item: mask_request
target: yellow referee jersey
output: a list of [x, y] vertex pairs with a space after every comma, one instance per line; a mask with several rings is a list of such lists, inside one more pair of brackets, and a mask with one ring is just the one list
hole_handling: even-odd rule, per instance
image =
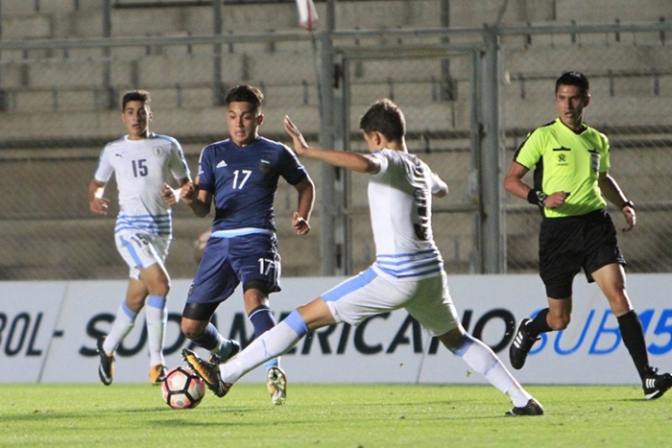
[[544, 216], [551, 218], [583, 215], [592, 211], [604, 208], [606, 203], [601, 194], [598, 184], [599, 173], [608, 171], [610, 165], [608, 140], [605, 135], [584, 124], [580, 132], [576, 132], [565, 125], [558, 119], [531, 132], [517, 150], [513, 160], [530, 170], [534, 170], [534, 187], [548, 195], [561, 191], [569, 193], [565, 203], [556, 209], [544, 208]]

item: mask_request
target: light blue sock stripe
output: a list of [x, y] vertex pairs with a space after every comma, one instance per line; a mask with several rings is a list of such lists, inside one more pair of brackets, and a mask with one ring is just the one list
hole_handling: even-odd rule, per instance
[[122, 302], [122, 309], [127, 316], [132, 319], [135, 319], [137, 315], [138, 314], [134, 312], [128, 308], [125, 302]]
[[473, 343], [473, 338], [469, 333], [465, 333], [462, 337], [460, 342], [458, 346], [450, 350], [454, 354], [461, 357], [469, 348]]
[[284, 320], [285, 323], [296, 332], [299, 337], [306, 335], [309, 331], [308, 327], [306, 323], [298, 312], [299, 311], [293, 310]]
[[159, 296], [153, 295], [149, 295], [147, 303], [148, 306], [152, 306], [152, 307], [160, 309], [164, 309], [166, 305], [167, 299], [166, 297]]

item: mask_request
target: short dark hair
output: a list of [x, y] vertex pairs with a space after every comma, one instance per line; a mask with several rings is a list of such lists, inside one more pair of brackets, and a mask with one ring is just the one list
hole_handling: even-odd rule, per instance
[[360, 129], [368, 134], [374, 131], [379, 132], [389, 141], [400, 141], [405, 137], [406, 127], [404, 115], [400, 108], [393, 102], [389, 99], [385, 98], [375, 102], [360, 119]]
[[587, 78], [583, 73], [576, 71], [570, 71], [564, 73], [557, 79], [555, 89], [556, 94], [561, 85], [575, 86], [578, 87], [583, 95], [587, 94], [589, 91], [589, 82]]
[[127, 103], [131, 101], [139, 101], [145, 104], [148, 108], [151, 101], [151, 96], [149, 92], [145, 90], [132, 90], [125, 92], [122, 98], [122, 110], [124, 110]]
[[233, 102], [244, 102], [252, 104], [254, 111], [260, 111], [264, 98], [263, 93], [256, 87], [248, 85], [239, 85], [228, 90], [225, 100], [226, 107], [228, 106]]

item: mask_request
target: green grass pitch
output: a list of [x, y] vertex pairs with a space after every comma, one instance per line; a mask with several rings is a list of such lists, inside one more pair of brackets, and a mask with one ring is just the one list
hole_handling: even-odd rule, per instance
[[198, 408], [187, 410], [172, 410], [162, 400], [159, 388], [140, 384], [87, 385], [1, 384], [0, 389], [0, 446], [101, 447], [309, 447], [413, 447], [660, 447], [672, 445], [672, 393], [654, 401], [644, 401], [641, 388], [633, 386], [531, 386], [527, 388], [545, 405], [546, 415], [539, 417], [505, 417], [504, 412], [510, 407], [508, 398], [489, 386], [417, 385], [290, 385], [285, 406], [272, 406], [263, 384], [239, 384], [223, 399], [208, 394]]

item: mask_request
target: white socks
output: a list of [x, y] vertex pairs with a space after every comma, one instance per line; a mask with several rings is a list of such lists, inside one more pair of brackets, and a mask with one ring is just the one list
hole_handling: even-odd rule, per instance
[[[165, 337], [165, 330], [167, 322], [167, 310], [166, 306], [167, 300], [165, 297], [153, 296], [149, 295], [145, 312], [148, 340], [150, 360], [150, 365], [165, 364], [163, 353], [163, 349]], [[123, 301], [118, 310], [111, 329], [104, 341], [103, 348], [106, 354], [113, 354], [124, 339], [131, 331], [134, 327], [137, 316], [138, 315], [127, 307]]]
[[109, 355], [113, 354], [122, 341], [130, 332], [134, 327], [137, 314], [129, 309], [123, 301], [118, 310], [111, 329], [105, 339], [103, 345], [104, 352]]
[[481, 374], [494, 386], [502, 392], [509, 396], [516, 407], [524, 407], [532, 396], [527, 393], [506, 368], [501, 361], [491, 349], [481, 341], [466, 334], [469, 340], [466, 350], [459, 350], [458, 354], [469, 366], [473, 370]]
[[229, 360], [224, 364], [220, 364], [221, 379], [226, 383], [234, 383], [241, 377], [247, 373], [268, 360], [283, 354], [292, 347], [304, 336], [300, 335], [283, 320], [270, 330], [258, 337], [241, 352]]
[[145, 309], [147, 330], [148, 334], [148, 341], [150, 360], [150, 366], [161, 364], [165, 365], [163, 353], [163, 349], [165, 338], [165, 330], [167, 322], [167, 309], [166, 307], [167, 299], [164, 297], [149, 295]]

